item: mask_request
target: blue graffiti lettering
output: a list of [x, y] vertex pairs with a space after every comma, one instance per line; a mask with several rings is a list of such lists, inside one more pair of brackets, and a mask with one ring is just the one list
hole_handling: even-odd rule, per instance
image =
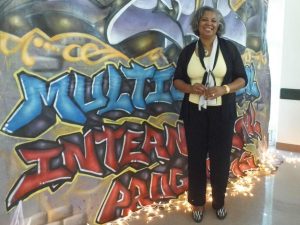
[[259, 88], [258, 90], [258, 85], [254, 78], [255, 78], [255, 69], [253, 64], [249, 65], [246, 65], [245, 68], [248, 80], [248, 85], [245, 87], [236, 92], [236, 94], [237, 96], [245, 94], [251, 97], [258, 98], [260, 95]]
[[155, 72], [153, 79], [155, 83], [155, 91], [148, 94], [148, 95], [146, 98], [146, 103], [149, 104], [157, 102], [163, 102], [171, 104], [173, 100], [170, 91], [170, 87], [168, 91], [164, 90], [166, 85], [164, 84], [168, 81], [170, 85], [168, 86], [171, 86], [171, 78], [173, 74], [174, 70], [174, 68], [170, 67], [167, 68], [162, 70], [156, 71]]
[[98, 109], [105, 106], [107, 103], [107, 99], [103, 94], [103, 77], [104, 72], [103, 71], [101, 72], [95, 76], [92, 82], [92, 86], [91, 95], [94, 100], [86, 103], [85, 98], [87, 83], [86, 79], [88, 79], [87, 77], [78, 73], [74, 72], [75, 78], [75, 84], [74, 97], [75, 101], [79, 104], [80, 108], [85, 112], [89, 112], [93, 110]]
[[122, 81], [121, 75], [117, 69], [112, 65], [108, 65], [108, 68], [107, 68], [109, 76], [109, 89], [107, 93], [108, 98], [109, 100], [107, 105], [105, 108], [98, 111], [98, 115], [100, 115], [106, 112], [114, 110], [122, 110], [128, 113], [130, 113], [133, 111], [133, 107], [131, 101], [131, 99], [128, 93], [121, 93]]
[[139, 109], [146, 109], [146, 103], [144, 99], [144, 90], [145, 82], [149, 80], [150, 79], [152, 79], [156, 69], [155, 68], [154, 66], [149, 67], [145, 68], [137, 64], [131, 63], [131, 68], [127, 68], [123, 66], [121, 66], [121, 70], [124, 74], [127, 79], [132, 79], [136, 80], [134, 87], [134, 89], [132, 95], [132, 100], [135, 107]]
[[[65, 73], [55, 79], [48, 81], [23, 71], [18, 74], [18, 82], [20, 83], [23, 94], [23, 98], [5, 122], [1, 129], [4, 132], [11, 135], [27, 137], [34, 137], [40, 134], [55, 124], [55, 115], [51, 121], [46, 121], [49, 115], [43, 115], [48, 111], [44, 108], [49, 108], [64, 122], [83, 125], [88, 121], [87, 113], [94, 111], [99, 116], [111, 111], [123, 111], [127, 113], [132, 113], [135, 109], [142, 110], [146, 109], [146, 104], [161, 103], [165, 103], [172, 104], [173, 101], [182, 100], [183, 94], [174, 88], [171, 81], [174, 70], [174, 65], [159, 70], [154, 66], [144, 67], [132, 61], [129, 68], [122, 66], [122, 64], [118, 70], [113, 64], [107, 65], [106, 70], [101, 71], [91, 78], [74, 71], [69, 73]], [[25, 127], [30, 125], [34, 122], [40, 124], [35, 127], [34, 134], [22, 134], [21, 130]]]
[[47, 82], [32, 75], [22, 72], [18, 75], [24, 97], [24, 98], [21, 102], [17, 107], [15, 111], [9, 118], [3, 126], [2, 131], [11, 134], [28, 124], [41, 115], [42, 113], [43, 106], [49, 106], [53, 107], [56, 111], [60, 118], [67, 122], [72, 122], [82, 124], [85, 122], [86, 118], [84, 114], [70, 98], [68, 94], [68, 89], [70, 81], [69, 75], [64, 75], [50, 84], [48, 92], [47, 91]]

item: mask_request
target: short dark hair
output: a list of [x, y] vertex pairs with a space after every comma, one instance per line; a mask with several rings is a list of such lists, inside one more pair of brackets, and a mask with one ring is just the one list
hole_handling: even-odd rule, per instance
[[202, 7], [201, 7], [197, 10], [194, 13], [190, 24], [193, 31], [198, 37], [199, 35], [199, 24], [200, 20], [203, 16], [206, 11], [210, 11], [215, 13], [217, 15], [218, 23], [219, 21], [219, 26], [217, 31], [217, 35], [220, 36], [222, 36], [225, 32], [225, 23], [224, 18], [220, 12], [220, 11], [214, 8], [208, 6], [204, 6]]

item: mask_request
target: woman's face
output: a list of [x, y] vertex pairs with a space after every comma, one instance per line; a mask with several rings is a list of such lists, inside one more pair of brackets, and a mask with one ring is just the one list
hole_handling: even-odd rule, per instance
[[203, 16], [200, 18], [199, 27], [199, 31], [200, 37], [204, 37], [206, 38], [213, 37], [216, 35], [219, 25], [219, 23], [218, 18], [216, 13], [211, 11], [205, 11]]

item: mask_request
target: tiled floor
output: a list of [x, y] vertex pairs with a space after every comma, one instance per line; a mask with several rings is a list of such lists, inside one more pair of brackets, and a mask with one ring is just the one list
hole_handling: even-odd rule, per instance
[[[207, 225], [286, 225], [300, 225], [300, 162], [294, 163], [290, 163], [286, 161], [280, 165], [275, 175], [261, 177], [260, 181], [256, 183], [253, 189], [254, 197], [238, 196], [228, 196], [226, 202], [226, 207], [228, 211], [228, 215], [225, 220], [221, 221], [217, 219], [213, 210], [209, 204], [207, 205], [204, 219], [200, 224]], [[162, 218], [156, 218], [147, 224], [158, 225], [182, 225], [195, 224], [189, 213], [184, 213], [182, 209], [178, 211], [166, 212], [161, 213], [165, 216]], [[137, 220], [129, 221], [129, 225], [142, 225], [146, 224], [146, 218], [142, 216]], [[293, 154], [281, 151], [278, 153], [284, 157], [300, 158], [300, 154], [294, 153]]]

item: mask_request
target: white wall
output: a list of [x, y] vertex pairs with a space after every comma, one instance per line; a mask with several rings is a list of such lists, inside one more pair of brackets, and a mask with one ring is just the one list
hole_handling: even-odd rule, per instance
[[[286, 0], [284, 7], [284, 20], [282, 54], [282, 66], [281, 73], [280, 88], [296, 89], [300, 90], [300, 63], [299, 59], [300, 49], [300, 0]], [[279, 102], [278, 127], [277, 134], [277, 143], [281, 143], [295, 145], [299, 145], [300, 149], [300, 100], [294, 100], [280, 99]]]
[[280, 89], [280, 79], [282, 67], [282, 51], [283, 33], [284, 1], [286, 0], [273, 0], [268, 2], [267, 32], [266, 36], [267, 40], [269, 57], [269, 63], [271, 79], [271, 104], [270, 109], [271, 111], [269, 125], [269, 145], [274, 146], [276, 143], [277, 134], [278, 126], [278, 116]]

